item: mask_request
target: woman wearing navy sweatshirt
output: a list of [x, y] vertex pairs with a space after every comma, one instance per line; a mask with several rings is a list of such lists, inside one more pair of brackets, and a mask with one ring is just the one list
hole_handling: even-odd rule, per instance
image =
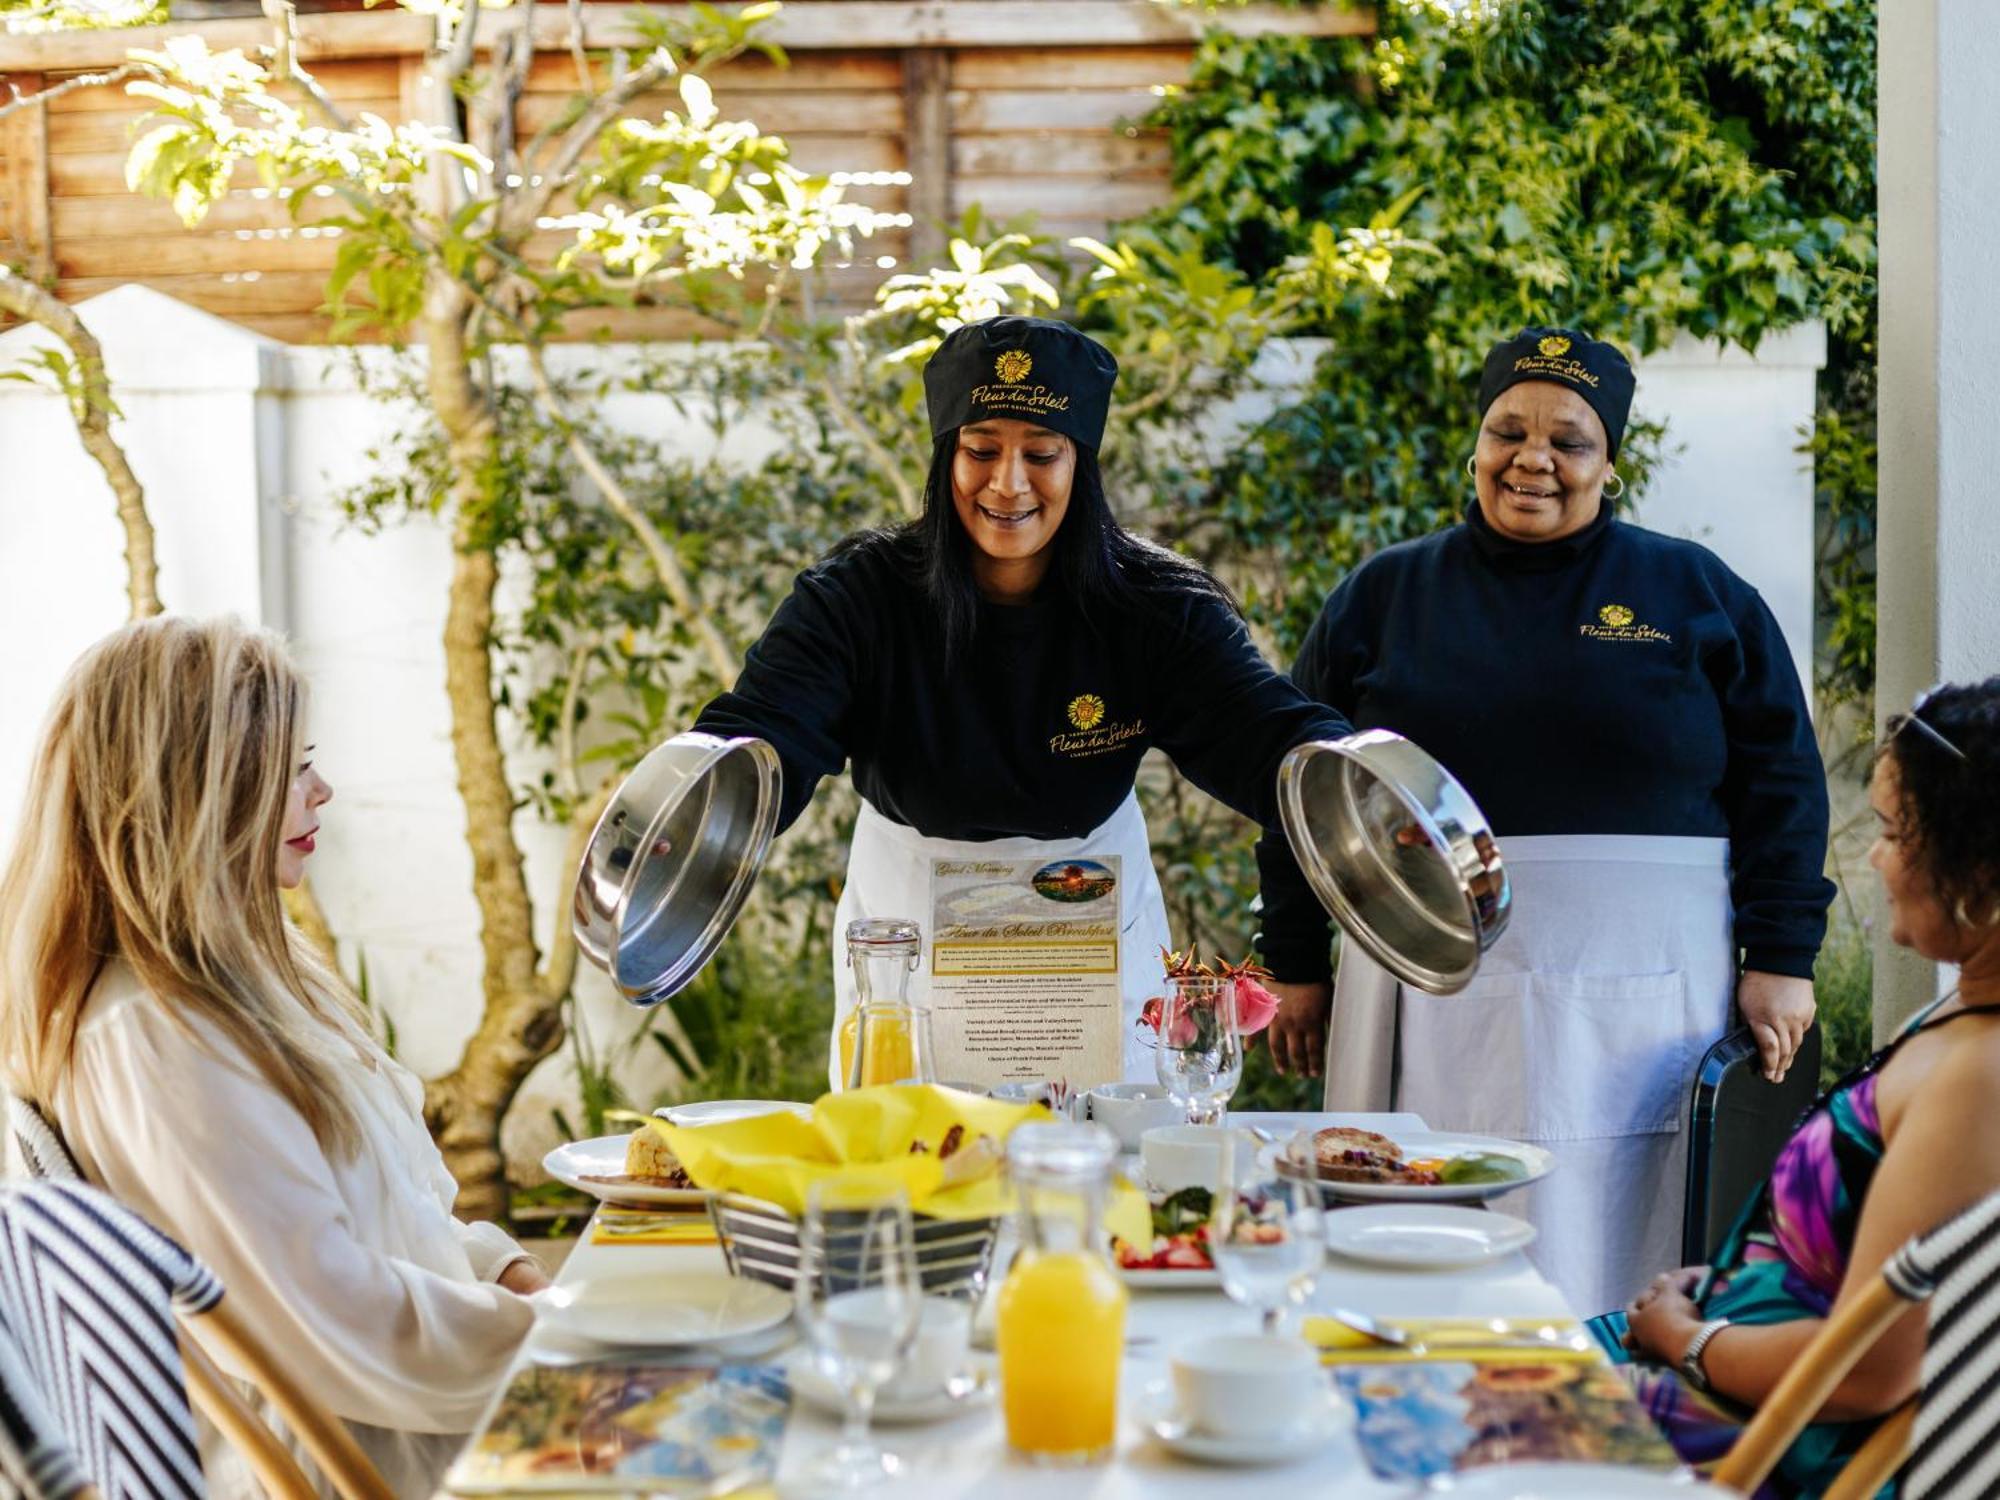
[[1292, 671], [1298, 686], [1356, 724], [1400, 731], [1451, 767], [1490, 818], [1514, 885], [1514, 919], [1470, 988], [1444, 999], [1399, 987], [1348, 944], [1331, 985], [1327, 920], [1280, 838], [1261, 843], [1265, 954], [1283, 1004], [1271, 1041], [1280, 1067], [1316, 1073], [1327, 1041], [1327, 1107], [1412, 1109], [1435, 1127], [1541, 1141], [1558, 1154], [1558, 1171], [1529, 1192], [1525, 1211], [1541, 1230], [1533, 1255], [1580, 1309], [1612, 1307], [1678, 1248], [1685, 1146], [1680, 1119], [1699, 1058], [1742, 1010], [1771, 1076], [1781, 1076], [1814, 1014], [1810, 977], [1833, 887], [1822, 877], [1829, 818], [1824, 776], [1801, 687], [1780, 629], [1757, 593], [1705, 548], [1614, 520], [1605, 500], [1635, 381], [1619, 351], [1572, 330], [1533, 328], [1496, 346], [1484, 364], [1477, 445], [1467, 464], [1477, 495], [1462, 525], [1374, 555], [1331, 594]]
[[[1119, 936], [1123, 1075], [1150, 1081], [1155, 1060], [1137, 1023], [1146, 998], [1159, 992], [1168, 921], [1133, 783], [1147, 749], [1162, 749], [1196, 785], [1268, 827], [1277, 826], [1276, 767], [1294, 744], [1346, 734], [1345, 721], [1301, 693], [1262, 659], [1226, 590], [1195, 563], [1125, 532], [1111, 513], [1097, 461], [1118, 366], [1109, 350], [1063, 322], [1008, 316], [967, 324], [950, 333], [923, 371], [934, 449], [921, 517], [895, 530], [858, 533], [802, 574], [746, 660], [739, 682], [702, 711], [696, 730], [766, 738], [782, 758], [781, 831], [801, 814], [819, 781], [849, 765], [862, 802], [835, 922], [895, 915], [931, 926], [933, 873], [938, 864], [1027, 859], [1051, 863], [1118, 859]], [[855, 1002], [854, 972], [835, 954], [835, 1033]], [[968, 1082], [996, 1082], [1012, 1073], [967, 1071]], [[929, 975], [912, 975], [912, 996], [928, 995]], [[1078, 1088], [1108, 1079], [1070, 1077]]]

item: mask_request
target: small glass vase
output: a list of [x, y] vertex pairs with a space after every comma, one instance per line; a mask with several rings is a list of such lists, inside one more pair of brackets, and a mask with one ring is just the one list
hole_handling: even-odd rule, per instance
[[1223, 1124], [1228, 1102], [1242, 1077], [1243, 1043], [1237, 1020], [1234, 980], [1196, 975], [1170, 978], [1161, 1013], [1156, 1064], [1158, 1080], [1186, 1111], [1189, 1124]]

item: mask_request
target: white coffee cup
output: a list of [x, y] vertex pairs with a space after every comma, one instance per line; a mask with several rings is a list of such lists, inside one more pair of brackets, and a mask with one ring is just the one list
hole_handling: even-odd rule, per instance
[[1141, 1137], [1149, 1129], [1184, 1122], [1185, 1113], [1182, 1106], [1173, 1101], [1162, 1085], [1142, 1083], [1112, 1083], [1094, 1087], [1088, 1095], [1091, 1118], [1111, 1130], [1118, 1138], [1122, 1149], [1133, 1152], [1139, 1149]]
[[1313, 1349], [1300, 1339], [1261, 1334], [1211, 1336], [1176, 1351], [1171, 1360], [1171, 1374], [1181, 1416], [1195, 1428], [1211, 1435], [1235, 1438], [1271, 1437], [1292, 1429], [1311, 1411], [1315, 1398], [1326, 1390], [1326, 1380]]
[[970, 1341], [972, 1307], [964, 1300], [929, 1295], [924, 1298], [918, 1330], [909, 1354], [882, 1389], [882, 1395], [893, 1400], [914, 1400], [934, 1395], [966, 1368]]
[[1226, 1142], [1237, 1154], [1238, 1164], [1246, 1165], [1253, 1159], [1259, 1143], [1247, 1131], [1206, 1125], [1180, 1124], [1150, 1128], [1141, 1133], [1139, 1144], [1142, 1170], [1153, 1193], [1173, 1193], [1189, 1187], [1216, 1188], [1220, 1178], [1221, 1152]]

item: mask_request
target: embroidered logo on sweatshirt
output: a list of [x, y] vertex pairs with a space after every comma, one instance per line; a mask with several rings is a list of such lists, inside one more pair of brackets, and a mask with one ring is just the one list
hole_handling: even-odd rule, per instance
[[1072, 698], [1064, 707], [1064, 719], [1076, 732], [1060, 732], [1051, 736], [1048, 742], [1050, 753], [1069, 758], [1083, 758], [1120, 750], [1147, 733], [1144, 721], [1122, 722], [1107, 722], [1108, 709], [1105, 700], [1097, 694], [1085, 693]]
[[1672, 635], [1647, 624], [1638, 623], [1634, 610], [1624, 604], [1608, 603], [1597, 609], [1596, 620], [1578, 626], [1580, 634], [1589, 639], [1605, 641], [1672, 644]]

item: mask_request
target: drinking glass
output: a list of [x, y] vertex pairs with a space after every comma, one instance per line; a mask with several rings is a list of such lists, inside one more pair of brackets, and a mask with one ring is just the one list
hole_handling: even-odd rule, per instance
[[817, 1183], [809, 1192], [799, 1231], [800, 1265], [795, 1291], [797, 1313], [819, 1371], [843, 1393], [845, 1410], [841, 1442], [805, 1475], [814, 1489], [853, 1492], [887, 1480], [902, 1470], [901, 1461], [872, 1442], [869, 1429], [877, 1393], [908, 1357], [918, 1332], [923, 1299], [916, 1261], [911, 1211], [903, 1187], [888, 1179]]
[[1323, 1259], [1325, 1236], [1322, 1200], [1316, 1183], [1309, 1177], [1280, 1169], [1287, 1159], [1312, 1161], [1312, 1142], [1304, 1132], [1280, 1151], [1241, 1152], [1226, 1146], [1220, 1153], [1209, 1249], [1227, 1296], [1261, 1313], [1262, 1332], [1279, 1333], [1284, 1307], [1305, 1303]]
[[1157, 1077], [1173, 1098], [1185, 1108], [1189, 1124], [1221, 1124], [1242, 1072], [1243, 1050], [1236, 1015], [1234, 981], [1203, 976], [1171, 978], [1163, 1002], [1156, 1060]]

